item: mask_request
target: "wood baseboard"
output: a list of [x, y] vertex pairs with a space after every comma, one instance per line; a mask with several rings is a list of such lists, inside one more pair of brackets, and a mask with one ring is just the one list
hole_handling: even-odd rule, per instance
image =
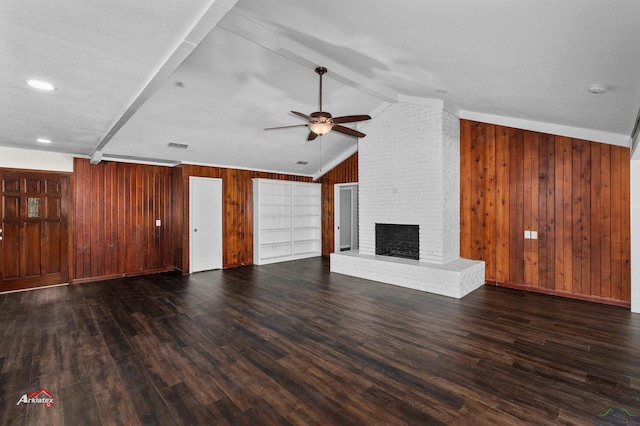
[[487, 280], [485, 284], [533, 292], [568, 298], [616, 306], [623, 307], [629, 309], [631, 306], [630, 302], [620, 300], [605, 298], [597, 296], [585, 295], [568, 292], [565, 291], [548, 289], [515, 284], [510, 283]]
[[126, 277], [130, 277], [144, 275], [154, 274], [158, 273], [171, 272], [177, 269], [173, 267], [168, 267], [164, 268], [160, 268], [141, 271], [132, 272], [120, 274], [106, 275], [94, 277], [88, 277], [70, 280], [70, 284], [79, 284], [91, 282], [101, 281], [114, 279]]

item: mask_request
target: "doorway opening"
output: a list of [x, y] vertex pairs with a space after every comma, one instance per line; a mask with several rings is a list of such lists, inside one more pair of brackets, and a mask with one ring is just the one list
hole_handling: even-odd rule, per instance
[[334, 249], [335, 252], [354, 250], [358, 249], [358, 183], [347, 183], [345, 184], [338, 184], [334, 185], [334, 234], [335, 238]]

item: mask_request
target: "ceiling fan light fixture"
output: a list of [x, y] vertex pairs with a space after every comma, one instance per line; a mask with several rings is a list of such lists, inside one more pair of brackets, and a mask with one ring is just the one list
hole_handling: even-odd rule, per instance
[[309, 117], [309, 129], [314, 133], [321, 136], [331, 131], [334, 125], [334, 121], [331, 114], [327, 112], [320, 111], [312, 113]]
[[320, 136], [325, 134], [332, 130], [333, 124], [332, 122], [314, 122], [309, 124], [309, 127], [312, 132]]

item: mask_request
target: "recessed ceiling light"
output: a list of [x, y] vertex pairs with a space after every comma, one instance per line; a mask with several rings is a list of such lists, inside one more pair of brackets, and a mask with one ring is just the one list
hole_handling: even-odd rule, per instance
[[51, 142], [51, 140], [43, 138], [40, 138], [36, 139], [37, 142], [45, 144], [50, 144]]
[[601, 84], [591, 84], [588, 89], [590, 93], [595, 94], [602, 94], [606, 92], [607, 92], [608, 88], [605, 86]]
[[31, 80], [26, 80], [26, 84], [33, 88], [45, 91], [51, 91], [55, 90], [55, 86], [54, 85], [50, 83], [45, 81], [39, 80], [29, 79]]

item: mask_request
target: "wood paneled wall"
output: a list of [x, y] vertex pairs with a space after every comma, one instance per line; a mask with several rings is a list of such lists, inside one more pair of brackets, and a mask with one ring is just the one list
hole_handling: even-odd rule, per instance
[[[79, 282], [119, 276], [154, 272], [173, 268], [173, 254], [171, 201], [172, 169], [167, 167], [108, 162], [93, 165], [86, 159], [74, 159], [72, 232], [73, 238], [73, 282]], [[156, 227], [156, 220], [161, 220], [161, 227]]]
[[[461, 257], [486, 261], [486, 277], [487, 281], [527, 287], [534, 290], [609, 303], [626, 304], [630, 301], [630, 152], [627, 148], [470, 121], [461, 120]], [[524, 239], [525, 230], [538, 231], [538, 239]]]
[[176, 216], [174, 238], [176, 245], [174, 253], [174, 265], [185, 273], [189, 271], [189, 230], [187, 225], [189, 216], [189, 176], [217, 178], [222, 178], [223, 202], [223, 267], [227, 268], [253, 264], [253, 193], [252, 178], [261, 178], [311, 182], [313, 178], [281, 174], [214, 167], [187, 165], [183, 165], [176, 168], [176, 174], [174, 184], [174, 215]]
[[[203, 166], [185, 165], [174, 168], [111, 162], [92, 165], [85, 159], [76, 159], [74, 163], [73, 214], [73, 271], [74, 283], [125, 275], [139, 274], [176, 268], [185, 272], [189, 271], [189, 231], [188, 227], [189, 189], [189, 176], [221, 178], [223, 182], [223, 268], [253, 264], [253, 178], [262, 178], [311, 182], [313, 178], [292, 175]], [[329, 255], [333, 246], [333, 183], [357, 182], [357, 155], [356, 154], [322, 178], [323, 190], [323, 254]], [[162, 220], [162, 227], [155, 227], [155, 219]]]
[[351, 156], [319, 179], [318, 182], [322, 183], [322, 252], [323, 256], [329, 256], [334, 250], [334, 184], [345, 183], [353, 183], [358, 182], [358, 154], [356, 153]]

